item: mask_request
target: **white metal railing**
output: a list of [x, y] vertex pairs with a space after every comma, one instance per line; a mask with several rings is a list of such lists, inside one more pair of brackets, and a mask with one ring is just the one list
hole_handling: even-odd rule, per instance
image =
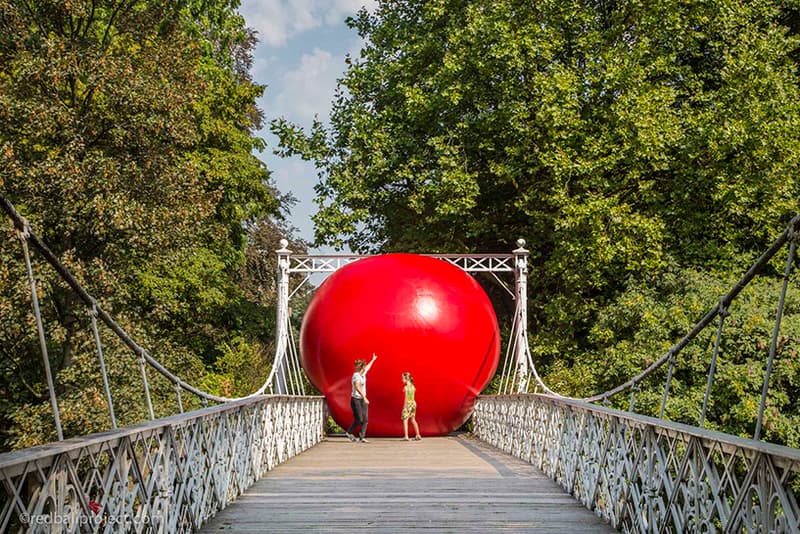
[[[492, 273], [515, 272], [515, 254], [424, 254], [450, 263], [469, 273], [487, 272]], [[291, 263], [287, 271], [291, 273], [329, 273], [334, 272], [344, 266], [370, 256], [364, 255], [306, 255], [296, 254], [291, 256]]]
[[275, 466], [319, 442], [322, 438], [326, 410], [323, 397], [279, 396], [262, 396], [237, 401], [110, 431], [0, 455], [0, 532], [193, 532]]
[[476, 400], [473, 418], [474, 434], [481, 439], [538, 467], [589, 508], [623, 532], [707, 532], [800, 533], [800, 510], [797, 499], [800, 489], [800, 450], [776, 445], [590, 404], [586, 402], [535, 394], [499, 396], [482, 396]]

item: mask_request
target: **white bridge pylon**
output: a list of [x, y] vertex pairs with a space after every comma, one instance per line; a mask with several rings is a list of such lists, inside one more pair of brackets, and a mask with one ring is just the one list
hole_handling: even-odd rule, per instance
[[[499, 393], [516, 393], [528, 391], [533, 367], [527, 337], [527, 282], [529, 250], [525, 249], [525, 241], [521, 238], [517, 242], [518, 248], [507, 254], [423, 254], [449, 263], [472, 275], [488, 272], [506, 291], [516, 304], [502, 370]], [[290, 315], [290, 301], [300, 288], [309, 281], [314, 274], [330, 274], [347, 265], [372, 255], [336, 254], [295, 254], [290, 250], [286, 239], [281, 239], [278, 251], [277, 277], [276, 350], [273, 367], [267, 382], [272, 392], [282, 394], [305, 394], [298, 349]], [[498, 276], [505, 273], [514, 273], [514, 291]], [[290, 277], [297, 274], [305, 275], [301, 282], [290, 292]]]

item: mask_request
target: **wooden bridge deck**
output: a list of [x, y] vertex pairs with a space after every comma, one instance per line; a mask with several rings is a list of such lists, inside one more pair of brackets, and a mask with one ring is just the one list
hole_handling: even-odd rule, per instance
[[245, 533], [266, 532], [349, 532], [356, 531], [393, 533], [415, 530], [434, 532], [555, 532], [563, 534], [582, 532], [613, 532], [612, 528], [585, 508], [534, 467], [478, 441], [462, 435], [411, 442], [396, 439], [371, 439], [368, 444], [352, 443], [343, 438], [330, 438], [276, 468], [209, 522], [201, 531], [206, 533], [229, 532]]

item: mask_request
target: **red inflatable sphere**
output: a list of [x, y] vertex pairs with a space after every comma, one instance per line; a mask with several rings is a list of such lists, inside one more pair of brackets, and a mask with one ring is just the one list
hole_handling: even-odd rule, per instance
[[320, 286], [309, 305], [301, 329], [301, 361], [309, 379], [326, 397], [331, 414], [340, 426], [347, 428], [353, 420], [350, 407], [351, 379], [356, 359], [370, 360], [374, 352], [378, 358], [367, 376], [367, 395], [369, 403], [368, 436], [402, 436], [401, 412], [404, 402], [401, 374], [408, 371], [413, 375], [417, 391], [417, 420], [423, 435], [441, 435], [457, 429], [471, 414], [474, 400], [495, 373], [498, 364], [500, 345], [498, 324], [492, 305], [479, 284], [467, 273], [443, 260], [411, 254], [390, 254], [365, 258], [339, 269]]

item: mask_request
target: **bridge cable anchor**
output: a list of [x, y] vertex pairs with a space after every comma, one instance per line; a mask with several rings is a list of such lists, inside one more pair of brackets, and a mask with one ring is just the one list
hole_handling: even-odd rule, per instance
[[632, 384], [630, 389], [631, 393], [629, 403], [628, 412], [633, 412], [635, 405], [635, 397], [637, 392], [641, 389], [638, 383], [634, 380]]
[[677, 361], [677, 356], [675, 348], [671, 347], [668, 352], [668, 364], [669, 362], [662, 399], [659, 415], [659, 419], [663, 419], [670, 388], [672, 377]]
[[144, 348], [140, 346], [139, 348], [140, 360], [140, 366], [148, 409], [151, 420], [154, 420], [155, 418], [148, 380], [147, 375], [146, 369], [147, 363], [146, 352]]
[[722, 318], [726, 318], [730, 315], [730, 311], [728, 306], [725, 302], [725, 298], [723, 295], [720, 299], [718, 306], [718, 316]]
[[15, 226], [17, 235], [20, 240], [27, 241], [31, 237], [32, 233], [31, 227], [29, 221], [24, 217], [20, 216], [20, 221], [14, 221]]
[[106, 399], [109, 411], [109, 415], [112, 428], [117, 429], [117, 424], [115, 412], [105, 360], [98, 325], [97, 318], [99, 315], [99, 307], [95, 298], [90, 298], [91, 306], [85, 311], [91, 320], [92, 331], [95, 343]]

